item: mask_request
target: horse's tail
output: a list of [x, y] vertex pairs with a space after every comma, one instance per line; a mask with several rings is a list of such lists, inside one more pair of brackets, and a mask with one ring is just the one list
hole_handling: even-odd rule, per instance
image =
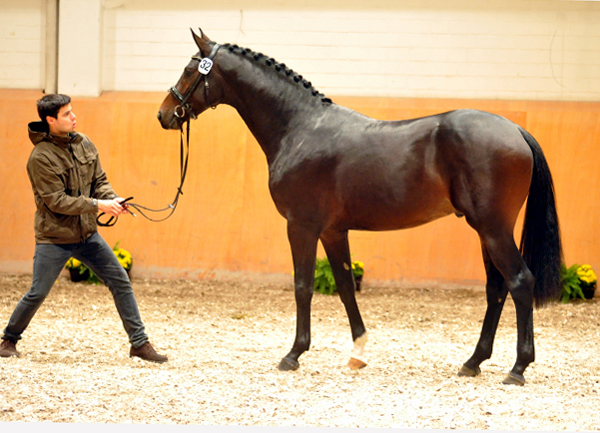
[[561, 266], [563, 259], [560, 231], [556, 208], [553, 181], [548, 165], [540, 145], [531, 134], [519, 127], [520, 132], [532, 151], [534, 164], [531, 183], [526, 208], [520, 245], [520, 250], [526, 264], [535, 278], [534, 293], [535, 307], [541, 307], [551, 300], [558, 299], [561, 288]]

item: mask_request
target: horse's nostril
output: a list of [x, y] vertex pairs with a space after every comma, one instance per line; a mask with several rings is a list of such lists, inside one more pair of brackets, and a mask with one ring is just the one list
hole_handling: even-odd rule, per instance
[[157, 117], [160, 121], [162, 117], [162, 113], [159, 111], [157, 115]]

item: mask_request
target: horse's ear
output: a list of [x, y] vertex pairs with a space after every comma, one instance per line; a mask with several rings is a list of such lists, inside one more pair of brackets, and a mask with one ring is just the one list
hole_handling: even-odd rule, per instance
[[210, 40], [202, 31], [199, 27], [200, 35], [199, 37], [192, 29], [190, 29], [192, 33], [194, 40], [200, 51], [204, 56], [208, 55], [208, 54], [211, 50], [210, 45], [207, 43], [211, 41]]

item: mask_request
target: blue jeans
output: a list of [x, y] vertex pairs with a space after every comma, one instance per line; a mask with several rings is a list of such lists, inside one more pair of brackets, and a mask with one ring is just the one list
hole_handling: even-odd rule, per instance
[[139, 311], [137, 302], [127, 273], [118, 260], [112, 249], [98, 233], [95, 233], [82, 243], [70, 244], [36, 244], [33, 266], [33, 278], [30, 290], [22, 297], [10, 318], [2, 338], [17, 342], [46, 298], [69, 258], [73, 257], [85, 264], [104, 282], [111, 292], [117, 309], [132, 346], [137, 348], [145, 343], [148, 339]]

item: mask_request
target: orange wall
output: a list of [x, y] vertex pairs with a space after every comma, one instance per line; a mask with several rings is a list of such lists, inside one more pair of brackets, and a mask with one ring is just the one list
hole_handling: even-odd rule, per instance
[[[292, 268], [285, 221], [276, 211], [268, 192], [266, 160], [260, 148], [233, 108], [221, 106], [205, 113], [192, 123], [190, 165], [183, 195], [175, 214], [165, 222], [153, 223], [139, 217], [122, 216], [116, 226], [99, 230], [109, 243], [120, 242], [134, 257], [133, 277], [190, 278], [233, 276], [290, 275]], [[417, 99], [334, 97], [335, 102], [375, 118], [396, 119], [416, 117], [459, 108], [476, 108], [504, 115], [528, 129], [541, 144], [553, 173], [567, 263], [589, 263], [600, 271], [600, 103]], [[97, 98], [74, 98], [72, 105], [78, 120], [78, 129], [88, 135], [99, 148], [103, 165], [115, 190], [123, 197], [134, 195], [135, 202], [151, 207], [164, 207], [174, 199], [179, 175], [179, 132], [162, 130], [155, 116], [165, 93], [106, 92]], [[394, 281], [482, 282], [484, 275], [477, 235], [463, 220], [451, 216], [414, 229], [383, 233], [351, 232], [352, 259], [364, 261], [366, 269], [365, 280]], [[33, 253], [33, 199], [24, 166], [32, 146], [26, 133], [28, 121], [38, 120], [34, 102], [43, 95], [39, 90], [0, 90], [1, 177], [5, 185], [0, 191], [2, 235], [0, 239], [0, 273], [30, 273]]]

